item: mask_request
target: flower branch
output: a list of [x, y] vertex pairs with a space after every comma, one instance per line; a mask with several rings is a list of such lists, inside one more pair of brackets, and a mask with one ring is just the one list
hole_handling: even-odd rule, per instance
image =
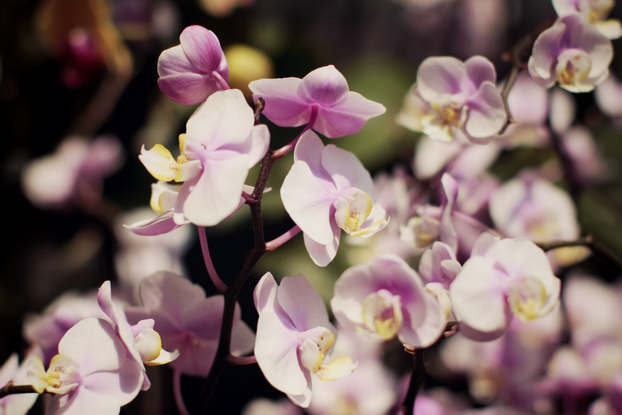
[[622, 259], [613, 253], [593, 236], [591, 233], [587, 236], [573, 241], [554, 241], [537, 243], [538, 246], [545, 251], [548, 251], [559, 248], [579, 246], [584, 246], [589, 248], [593, 254], [615, 265], [620, 269], [622, 269]]
[[199, 236], [202, 251], [205, 264], [206, 267], [211, 280], [214, 284], [216, 288], [219, 293], [223, 294], [227, 291], [229, 287], [221, 280], [213, 264], [209, 250], [207, 239], [205, 233], [205, 228], [201, 226], [198, 226]]
[[0, 391], [0, 399], [6, 396], [16, 394], [34, 393], [38, 393], [32, 385], [13, 385], [13, 381], [9, 381]]

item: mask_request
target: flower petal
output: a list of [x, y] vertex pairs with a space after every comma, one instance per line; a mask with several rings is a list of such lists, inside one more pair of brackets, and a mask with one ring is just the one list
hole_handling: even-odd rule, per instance
[[253, 94], [254, 101], [261, 97], [265, 100], [265, 107], [262, 114], [277, 125], [284, 127], [293, 127], [302, 125], [307, 123], [310, 119], [312, 106], [308, 103], [303, 101], [296, 92], [302, 80], [298, 78], [283, 78], [279, 79], [264, 79], [253, 81], [248, 85]]
[[283, 278], [278, 288], [277, 297], [279, 303], [283, 309], [291, 319], [295, 327], [300, 331], [305, 331], [317, 327], [324, 327], [330, 329], [331, 326], [328, 319], [328, 315], [323, 301], [315, 289], [303, 274], [300, 274], [295, 276]]

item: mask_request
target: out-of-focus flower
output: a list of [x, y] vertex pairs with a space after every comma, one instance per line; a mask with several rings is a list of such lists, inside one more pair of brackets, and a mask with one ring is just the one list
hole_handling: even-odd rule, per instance
[[[20, 366], [18, 363], [18, 355], [14, 352], [5, 363], [0, 368], [0, 385], [6, 385], [11, 381], [16, 385], [22, 385], [30, 383], [25, 362], [32, 357], [42, 355], [41, 349], [35, 346], [28, 354]], [[31, 394], [16, 394], [8, 395], [0, 399], [0, 414], [5, 415], [22, 415], [26, 414], [35, 402], [39, 395], [33, 393]]]
[[121, 339], [127, 351], [128, 357], [131, 357], [141, 368], [143, 372], [143, 381], [141, 389], [145, 390], [149, 389], [151, 384], [147, 376], [145, 366], [143, 365], [156, 366], [166, 364], [176, 359], [180, 355], [176, 349], [173, 353], [163, 350], [160, 336], [157, 332], [153, 330], [154, 324], [154, 319], [147, 319], [138, 321], [135, 325], [131, 326], [126, 319], [125, 315], [116, 307], [112, 300], [110, 280], [103, 283], [98, 292], [98, 304], [102, 310], [110, 320], [117, 336]]
[[248, 45], [240, 44], [235, 44], [227, 47], [224, 52], [229, 65], [229, 84], [232, 88], [236, 88], [241, 90], [248, 99], [253, 94], [249, 88], [249, 83], [260, 79], [272, 77], [274, 71], [272, 62], [269, 56], [265, 53]]
[[[534, 177], [531, 173], [526, 173], [517, 178], [506, 183], [494, 192], [490, 200], [490, 214], [497, 228], [505, 235], [511, 237], [525, 237], [538, 242], [542, 242], [558, 240], [576, 240], [580, 234], [580, 229], [574, 204], [566, 192], [547, 181]], [[588, 252], [584, 247], [567, 247], [555, 250], [549, 253], [555, 263], [564, 266], [584, 259]]]
[[268, 149], [270, 137], [267, 126], [263, 125], [254, 126], [254, 114], [239, 90], [217, 91], [206, 100], [188, 120], [186, 134], [180, 135], [180, 156], [175, 160], [168, 149], [158, 144], [148, 151], [143, 148], [139, 157], [147, 169], [156, 179], [168, 182], [173, 180], [184, 183], [175, 201], [172, 192], [164, 190], [158, 197], [160, 209], [164, 212], [153, 222], [158, 228], [162, 227], [162, 222], [173, 225], [182, 225], [191, 222], [200, 226], [214, 226], [235, 212], [240, 204], [243, 187], [250, 168], [262, 159]]
[[557, 81], [562, 88], [572, 92], [589, 92], [606, 79], [609, 73], [608, 68], [613, 56], [613, 49], [610, 41], [591, 25], [583, 22], [581, 16], [577, 14], [573, 14], [561, 18], [551, 27], [541, 33], [534, 43], [533, 51], [528, 63], [530, 75], [535, 82], [544, 87], [551, 88]]
[[331, 307], [338, 321], [347, 329], [360, 331], [382, 340], [389, 340], [397, 336], [401, 342], [418, 348], [424, 348], [433, 344], [441, 335], [444, 330], [447, 318], [436, 299], [426, 291], [418, 274], [400, 257], [390, 254], [376, 255], [366, 264], [352, 267], [345, 271], [335, 284], [335, 295], [331, 301]]
[[308, 410], [312, 415], [333, 415], [352, 414], [367, 415], [384, 414], [394, 405], [397, 397], [397, 380], [395, 376], [382, 362], [382, 342], [362, 334], [339, 328], [339, 341], [335, 346], [333, 354], [338, 355], [347, 355], [358, 361], [358, 367], [349, 377], [329, 382], [313, 382], [314, 397]]
[[285, 393], [297, 406], [308, 407], [311, 401], [313, 384], [312, 379], [314, 373], [321, 381], [334, 380], [350, 375], [356, 366], [348, 355], [324, 363], [335, 341], [336, 328], [329, 322], [325, 306], [319, 295], [302, 274], [284, 278], [278, 287], [271, 273], [266, 273], [256, 286], [254, 293], [255, 306], [259, 314], [255, 347], [255, 355], [258, 364], [267, 380], [277, 389]]
[[417, 216], [410, 218], [406, 225], [400, 228], [400, 237], [403, 241], [408, 242], [415, 247], [420, 248], [424, 248], [430, 245], [437, 239], [449, 245], [455, 253], [458, 248], [458, 236], [454, 228], [452, 220], [452, 213], [458, 194], [458, 185], [455, 179], [449, 173], [444, 173], [441, 180], [443, 190], [441, 207], [437, 207], [426, 205], [422, 206], [417, 209]]
[[264, 79], [251, 82], [248, 86], [253, 93], [253, 101], [263, 97], [266, 103], [263, 113], [266, 117], [279, 126], [288, 127], [294, 127], [306, 124], [311, 122], [313, 129], [329, 138], [335, 138], [356, 133], [362, 129], [368, 119], [383, 114], [386, 110], [383, 105], [367, 99], [358, 93], [350, 91], [345, 78], [334, 66], [330, 65], [313, 70], [302, 79], [296, 78]]
[[[92, 317], [96, 317], [102, 319], [108, 319], [97, 303], [97, 299], [95, 293], [90, 293], [85, 295], [81, 295], [71, 292], [64, 294], [47, 307], [41, 315], [28, 315], [25, 320], [23, 327], [23, 335], [31, 344], [36, 345], [42, 348], [43, 352], [41, 356], [45, 363], [49, 363], [50, 359], [58, 353], [58, 343], [69, 329], [81, 320]], [[124, 306], [125, 302], [115, 298], [116, 304], [120, 307]]]
[[80, 137], [69, 137], [61, 143], [55, 153], [33, 160], [25, 166], [22, 177], [22, 184], [25, 194], [32, 203], [42, 208], [59, 208], [78, 203], [83, 202], [88, 202], [101, 194], [104, 178], [117, 170], [123, 162], [123, 151], [121, 145], [116, 138], [109, 136], [101, 136], [90, 142]]
[[501, 338], [487, 342], [477, 342], [460, 335], [455, 336], [444, 343], [441, 352], [442, 362], [453, 372], [467, 376], [470, 394], [479, 402], [494, 402], [526, 409], [530, 409], [536, 394], [534, 389], [536, 380], [543, 374], [543, 369], [562, 337], [563, 316], [559, 305], [550, 314], [528, 323], [514, 318], [508, 330]]
[[180, 36], [181, 44], [163, 51], [159, 57], [157, 69], [159, 74], [158, 85], [163, 93], [176, 102], [183, 105], [193, 105], [204, 102], [210, 95], [219, 90], [226, 89], [226, 84], [229, 74], [228, 65], [218, 39], [214, 33], [201, 26], [193, 25], [184, 29]]
[[580, 14], [584, 22], [593, 25], [605, 36], [610, 39], [616, 39], [622, 37], [622, 26], [619, 20], [615, 19], [605, 20], [615, 5], [615, 0], [553, 0], [553, 5], [558, 15], [562, 17], [573, 14]]
[[498, 139], [503, 146], [510, 148], [518, 146], [523, 146], [542, 147], [548, 143], [549, 135], [548, 129], [545, 125], [547, 119], [549, 102], [547, 91], [535, 83], [530, 79], [528, 71], [522, 71], [519, 75], [514, 85], [511, 89], [507, 99], [509, 110], [512, 118], [515, 122], [508, 125], [505, 131]]
[[595, 94], [596, 101], [601, 111], [606, 115], [614, 119], [614, 123], [619, 127], [622, 126], [622, 85], [614, 75], [610, 74], [610, 76], [601, 84], [596, 87]]
[[127, 231], [123, 223], [134, 223], [133, 227], [145, 221], [151, 221], [153, 217], [153, 211], [146, 206], [123, 214], [115, 220], [114, 231], [119, 246], [115, 256], [115, 268], [121, 284], [132, 292], [137, 302], [139, 298], [138, 288], [142, 279], [160, 270], [166, 270], [181, 275], [185, 274], [181, 259], [189, 245], [191, 235], [189, 227], [183, 227], [169, 232], [165, 235], [156, 235], [146, 238]]
[[131, 358], [126, 356], [127, 352], [121, 340], [116, 334], [108, 321], [95, 318], [89, 318], [79, 322], [68, 331], [59, 343], [59, 354], [53, 358], [46, 373], [41, 359], [35, 356], [26, 362], [30, 382], [39, 393], [47, 391], [55, 394], [47, 408], [46, 413], [53, 414], [79, 415], [97, 408], [97, 414], [112, 415], [119, 413], [119, 408], [134, 399], [140, 390], [143, 379], [141, 367]]
[[[163, 347], [170, 350], [179, 350], [181, 356], [171, 363], [172, 367], [187, 375], [206, 377], [212, 366], [219, 340], [224, 301], [221, 295], [206, 298], [204, 290], [198, 285], [193, 284], [188, 280], [168, 272], [160, 272], [143, 280], [140, 290], [142, 307], [126, 307], [125, 312], [130, 323], [138, 323], [142, 320], [154, 318], [155, 322], [153, 329], [160, 334]], [[249, 327], [242, 321], [239, 305], [236, 305], [232, 335], [231, 352], [236, 355], [247, 353], [253, 348], [254, 336]]]
[[282, 399], [278, 401], [274, 401], [263, 398], [256, 398], [247, 404], [242, 411], [242, 415], [303, 415], [303, 411], [297, 406], [286, 399]]
[[198, 4], [204, 11], [213, 16], [220, 18], [225, 17], [231, 14], [236, 8], [241, 7], [248, 7], [254, 4], [255, 0], [197, 0]]
[[487, 143], [503, 126], [507, 117], [501, 94], [495, 85], [496, 81], [496, 73], [493, 64], [482, 56], [475, 56], [463, 62], [451, 57], [432, 57], [423, 61], [418, 70], [417, 77], [417, 90], [421, 97], [430, 104], [433, 110], [433, 114], [424, 116], [421, 120], [424, 133], [435, 139], [445, 141], [452, 141], [456, 131], [461, 131], [469, 141], [481, 144]]
[[342, 229], [352, 236], [368, 237], [386, 227], [388, 222], [383, 208], [375, 202], [371, 176], [356, 157], [351, 153], [331, 145], [325, 147], [317, 135], [311, 131], [307, 131], [300, 139], [296, 146], [294, 154], [294, 163], [281, 188], [281, 195], [284, 206], [291, 218], [302, 229], [306, 249], [314, 262], [320, 266], [325, 266], [332, 261], [336, 254], [339, 245]]
[[561, 282], [554, 274], [546, 254], [531, 241], [523, 238], [501, 240], [487, 233], [483, 233], [478, 239], [473, 248], [471, 255], [450, 287], [450, 296], [454, 313], [460, 321], [460, 332], [473, 340], [490, 340], [500, 337], [509, 327], [512, 315], [524, 321], [530, 321], [548, 314], [559, 301]]
[[36, 18], [36, 26], [40, 34], [41, 39], [51, 51], [55, 55], [65, 64], [61, 76], [64, 83], [70, 87], [78, 87], [101, 73], [104, 68], [121, 78], [128, 78], [132, 75], [133, 61], [132, 56], [111, 18], [111, 11], [109, 2], [105, 0], [46, 0], [39, 3]]

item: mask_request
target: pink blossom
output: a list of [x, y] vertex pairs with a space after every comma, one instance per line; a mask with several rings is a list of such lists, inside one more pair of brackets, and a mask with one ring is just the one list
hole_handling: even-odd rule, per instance
[[615, 5], [615, 0], [553, 0], [553, 5], [558, 15], [562, 17], [573, 14], [578, 14], [582, 17], [584, 22], [595, 26], [597, 30], [610, 39], [616, 39], [622, 37], [622, 27], [619, 20], [615, 19], [605, 20]]
[[[136, 324], [145, 319], [155, 319], [154, 329], [161, 335], [162, 346], [169, 350], [179, 350], [181, 356], [171, 363], [172, 367], [187, 375], [206, 377], [210, 370], [218, 347], [224, 302], [224, 298], [220, 295], [206, 298], [204, 290], [198, 285], [193, 284], [188, 280], [171, 273], [162, 271], [144, 279], [141, 284], [140, 293], [142, 307], [127, 307], [125, 311], [129, 321]], [[231, 350], [234, 355], [243, 354], [252, 350], [254, 339], [252, 331], [241, 319], [240, 309], [237, 304], [234, 318]]]
[[143, 381], [143, 375], [140, 366], [132, 358], [126, 358], [126, 348], [108, 321], [95, 318], [89, 318], [79, 322], [68, 331], [59, 343], [58, 354], [52, 360], [46, 373], [41, 358], [35, 357], [27, 361], [29, 379], [36, 390], [40, 393], [46, 390], [55, 394], [47, 408], [46, 414], [81, 415], [86, 413], [100, 415], [115, 415], [119, 413], [119, 408], [133, 400], [139, 392]]
[[[41, 356], [42, 352], [40, 348], [34, 347], [28, 354], [20, 366], [18, 363], [18, 357], [17, 353], [13, 353], [5, 363], [0, 368], [0, 385], [6, 385], [11, 381], [16, 385], [22, 385], [29, 384], [30, 382], [27, 372], [28, 367], [25, 363], [27, 360], [35, 356]], [[0, 414], [5, 415], [22, 415], [27, 413], [34, 404], [38, 396], [36, 393], [29, 394], [18, 394], [8, 395], [0, 399]]]
[[562, 88], [572, 92], [589, 92], [597, 85], [603, 82], [609, 74], [608, 67], [613, 57], [613, 49], [610, 41], [593, 26], [583, 22], [581, 16], [577, 14], [572, 14], [561, 18], [551, 27], [541, 33], [534, 43], [533, 52], [528, 63], [530, 75], [535, 82], [544, 87], [551, 88], [557, 81]]
[[158, 206], [162, 214], [151, 222], [133, 225], [143, 234], [158, 234], [190, 222], [200, 226], [215, 226], [238, 209], [244, 185], [249, 169], [259, 162], [267, 152], [269, 144], [269, 131], [265, 125], [254, 126], [253, 110], [248, 106], [241, 91], [237, 90], [227, 90], [214, 93], [195, 112], [188, 121], [186, 134], [180, 135], [180, 156], [175, 160], [168, 149], [158, 144], [148, 151], [143, 147], [139, 158], [151, 174], [158, 180], [184, 182], [177, 196], [172, 189], [159, 190]]
[[401, 258], [392, 254], [375, 255], [367, 264], [351, 267], [342, 274], [335, 284], [335, 295], [331, 301], [331, 307], [338, 321], [347, 329], [361, 331], [373, 337], [388, 341], [397, 335], [401, 342], [419, 348], [424, 348], [433, 344], [441, 335], [444, 330], [447, 318], [436, 299], [426, 291], [418, 274]]
[[385, 106], [367, 99], [355, 92], [350, 91], [345, 78], [334, 66], [330, 65], [313, 70], [302, 79], [296, 78], [264, 79], [251, 82], [249, 87], [253, 93], [253, 101], [263, 97], [266, 104], [263, 113], [266, 117], [279, 126], [288, 127], [293, 127], [311, 123], [313, 129], [329, 138], [335, 138], [353, 134], [360, 131], [369, 118], [384, 114]]
[[284, 206], [291, 218], [302, 229], [306, 249], [314, 262], [320, 266], [325, 266], [332, 261], [336, 254], [340, 242], [341, 228], [353, 236], [368, 237], [387, 226], [384, 209], [374, 201], [373, 183], [370, 175], [357, 158], [351, 153], [331, 145], [325, 147], [317, 135], [311, 131], [306, 131], [296, 145], [294, 156], [294, 164], [285, 179], [281, 188], [281, 195]]
[[218, 39], [213, 32], [197, 25], [185, 27], [180, 36], [181, 44], [163, 51], [158, 60], [158, 85], [165, 94], [174, 101], [183, 105], [194, 105], [205, 101], [210, 95], [219, 90], [227, 89], [226, 84], [229, 74], [228, 65]]
[[474, 245], [471, 256], [465, 263], [461, 271], [450, 286], [450, 296], [454, 313], [460, 321], [460, 333], [473, 340], [486, 341], [498, 338], [508, 329], [513, 315], [524, 321], [530, 321], [548, 314], [559, 301], [561, 281], [554, 275], [546, 254], [530, 240], [523, 238], [501, 240], [487, 233], [483, 233]]
[[25, 194], [32, 203], [43, 208], [61, 208], [80, 202], [79, 197], [86, 198], [92, 198], [101, 194], [104, 178], [118, 169], [123, 161], [123, 151], [121, 145], [116, 138], [109, 136], [101, 136], [90, 142], [80, 137], [69, 137], [62, 142], [54, 153], [31, 161], [24, 168], [22, 179], [22, 184]]
[[453, 141], [455, 132], [461, 132], [469, 141], [483, 144], [488, 142], [503, 126], [506, 120], [506, 113], [500, 93], [495, 85], [496, 79], [496, 73], [493, 64], [485, 58], [480, 56], [475, 56], [464, 62], [451, 57], [432, 57], [427, 59], [420, 65], [417, 75], [417, 88], [422, 99], [430, 104], [433, 113], [422, 118], [423, 132], [432, 138], [444, 141]]
[[345, 356], [324, 363], [335, 341], [336, 328], [329, 322], [325, 306], [319, 295], [302, 274], [284, 278], [278, 287], [271, 273], [266, 273], [256, 286], [254, 293], [255, 306], [259, 314], [255, 347], [255, 355], [258, 364], [267, 380], [277, 389], [285, 393], [297, 405], [305, 408], [310, 405], [312, 394], [312, 374], [325, 381], [338, 379], [350, 374], [356, 366], [349, 357]]

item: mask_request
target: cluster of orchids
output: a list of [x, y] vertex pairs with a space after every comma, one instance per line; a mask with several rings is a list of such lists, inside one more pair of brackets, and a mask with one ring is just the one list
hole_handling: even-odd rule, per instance
[[[471, 387], [474, 396], [487, 398], [498, 393], [491, 378], [501, 379], [506, 362], [527, 379], [552, 357], [537, 400], [530, 389], [508, 394], [505, 405], [518, 400], [543, 414], [543, 398], [598, 394], [590, 410], [592, 414], [615, 414], [622, 406], [622, 352], [621, 327], [614, 317], [622, 308], [622, 296], [585, 277], [574, 277], [565, 289], [565, 307], [572, 330], [572, 345], [553, 351], [561, 331], [561, 280], [554, 274], [600, 250], [592, 238], [581, 239], [574, 199], [583, 186], [606, 179], [609, 173], [588, 131], [574, 125], [572, 93], [595, 92], [603, 113], [622, 119], [621, 86], [608, 73], [613, 54], [611, 40], [622, 36], [620, 21], [606, 20], [614, 1], [552, 0], [558, 17], [517, 45], [507, 56], [513, 67], [508, 79], [500, 84], [494, 65], [482, 55], [462, 61], [452, 57], [429, 57], [422, 62], [396, 123], [421, 134], [412, 166], [412, 176], [404, 169], [373, 178], [354, 154], [331, 143], [360, 131], [369, 119], [386, 113], [384, 106], [350, 90], [346, 79], [332, 64], [311, 71], [303, 78], [259, 79], [250, 83], [252, 107], [242, 91], [228, 87], [229, 67], [215, 33], [196, 25], [182, 31], [179, 45], [163, 51], [157, 65], [159, 89], [179, 105], [198, 106], [188, 120], [176, 156], [161, 144], [142, 149], [138, 158], [154, 178], [150, 203], [155, 214], [126, 223], [123, 230], [147, 239], [172, 237], [188, 225], [197, 226], [205, 265], [218, 295], [206, 297], [205, 290], [169, 269], [140, 268], [132, 282], [135, 304], [113, 299], [110, 281], [102, 285], [95, 298], [64, 298], [27, 323], [24, 332], [34, 349], [20, 367], [14, 355], [0, 371], [2, 413], [25, 414], [40, 393], [53, 394], [45, 414], [115, 414], [150, 385], [145, 366], [168, 364], [174, 369], [174, 397], [180, 414], [190, 414], [181, 392], [181, 375], [206, 378], [204, 389], [192, 413], [207, 413], [212, 395], [227, 365], [257, 364], [270, 384], [290, 400], [247, 407], [246, 414], [297, 414], [300, 406], [316, 414], [456, 414], [461, 412], [419, 391], [425, 372], [423, 352], [441, 341], [447, 367], [477, 380]], [[254, 303], [259, 317], [255, 332], [242, 320], [238, 297], [259, 259], [302, 233], [307, 254], [318, 267], [326, 267], [337, 255], [344, 230], [344, 241], [364, 253], [364, 260], [352, 265], [336, 280], [330, 307], [336, 326], [331, 323], [325, 303], [304, 274], [274, 277], [269, 271], [255, 284]], [[212, 262], [205, 229], [219, 224], [249, 205], [255, 242], [238, 275], [223, 282]], [[274, 240], [265, 241], [261, 204], [272, 165], [293, 151], [293, 163], [280, 188], [281, 202], [295, 226]], [[525, 170], [504, 184], [486, 171], [503, 151], [525, 145], [540, 148], [551, 145], [559, 152], [559, 163]], [[377, 361], [381, 343], [396, 339], [415, 357], [412, 373], [399, 385]], [[100, 161], [96, 181], [112, 168], [103, 152], [77, 141], [66, 144], [47, 164], [92, 157]], [[262, 116], [279, 127], [303, 127], [302, 132], [283, 147], [271, 148], [271, 133]], [[74, 163], [67, 167], [69, 189], [94, 163]], [[608, 292], [606, 313], [591, 305], [602, 291]], [[500, 357], [495, 365], [476, 364], [488, 352]], [[256, 184], [246, 184], [250, 168], [260, 164]], [[552, 183], [565, 178], [570, 193]], [[25, 173], [36, 178], [39, 163]], [[147, 254], [144, 262], [158, 262]], [[34, 180], [43, 192], [47, 185]]]

